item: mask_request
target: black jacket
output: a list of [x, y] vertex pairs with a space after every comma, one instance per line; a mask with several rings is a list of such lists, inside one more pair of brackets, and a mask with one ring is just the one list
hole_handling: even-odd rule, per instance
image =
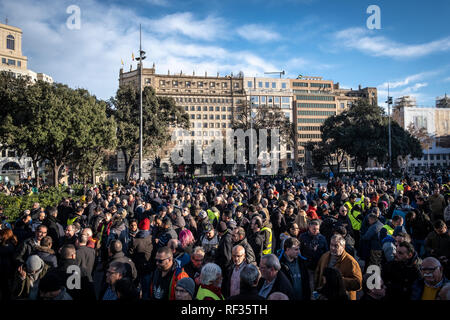
[[15, 255], [14, 258], [16, 262], [16, 265], [19, 266], [25, 263], [28, 258], [34, 250], [36, 245], [35, 242], [35, 238], [34, 236], [32, 237], [27, 239], [19, 245], [16, 249]]
[[265, 300], [264, 298], [258, 295], [258, 291], [256, 287], [249, 288], [241, 286], [239, 295], [232, 296], [226, 299], [226, 300], [235, 301], [241, 300], [248, 301], [256, 301]]
[[[75, 300], [84, 301], [95, 301], [96, 299], [94, 285], [92, 279], [84, 268], [78, 266], [76, 259], [62, 259], [59, 263], [59, 267], [48, 272], [56, 272], [64, 281], [67, 291], [71, 297]], [[76, 281], [72, 281], [74, 274], [74, 272], [71, 273], [67, 271], [69, 267], [74, 265], [79, 267], [81, 274], [79, 275], [80, 279], [80, 288], [70, 288], [69, 290], [68, 283], [72, 284]]]
[[48, 230], [46, 234], [52, 238], [53, 246], [56, 250], [58, 250], [60, 246], [62, 239], [64, 236], [64, 230], [63, 226], [59, 223], [56, 217], [48, 215], [44, 220], [42, 224], [46, 226]]
[[413, 285], [415, 281], [421, 278], [420, 266], [421, 262], [420, 257], [419, 259], [416, 252], [412, 258], [405, 262], [399, 261], [391, 261], [386, 263], [382, 270], [381, 276], [386, 286], [386, 300], [410, 300]]
[[78, 250], [76, 252], [76, 260], [79, 266], [85, 269], [90, 277], [92, 274], [94, 267], [96, 255], [95, 249], [92, 248], [87, 246], [80, 246]]
[[[294, 291], [291, 284], [289, 280], [284, 274], [283, 272], [278, 272], [277, 276], [271, 290], [268, 295], [267, 297], [269, 297], [271, 293], [277, 292], [281, 292], [287, 295], [289, 299], [290, 300], [294, 300]], [[263, 286], [265, 281], [265, 279], [261, 278], [258, 283], [257, 287], [258, 291], [259, 292]]]
[[255, 259], [258, 265], [259, 265], [261, 257], [262, 257], [264, 244], [264, 236], [262, 233], [258, 232], [259, 233], [253, 233], [253, 232], [249, 234], [248, 238], [248, 242], [252, 248], [253, 251], [255, 255]]
[[215, 260], [218, 265], [223, 269], [221, 270], [226, 270], [228, 266], [232, 264], [232, 251], [233, 245], [232, 238], [230, 230], [227, 229], [226, 233], [221, 237], [216, 254]]
[[[301, 275], [302, 289], [302, 301], [306, 301], [310, 300], [311, 294], [310, 282], [308, 269], [307, 268], [306, 263], [301, 257], [297, 257], [296, 261], [297, 261]], [[293, 281], [291, 272], [288, 265], [287, 264], [287, 259], [284, 253], [280, 260], [281, 269], [280, 272], [282, 272], [287, 278], [290, 282], [293, 285]]]
[[129, 245], [129, 252], [130, 256], [134, 263], [140, 275], [141, 274], [148, 270], [150, 258], [151, 258], [153, 249], [152, 238], [150, 232], [139, 231], [136, 236], [136, 237], [131, 239]]

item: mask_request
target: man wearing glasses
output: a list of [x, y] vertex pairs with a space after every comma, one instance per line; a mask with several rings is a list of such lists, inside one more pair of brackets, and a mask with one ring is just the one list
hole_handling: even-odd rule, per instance
[[442, 266], [439, 260], [433, 257], [428, 257], [423, 260], [420, 270], [423, 278], [418, 280], [414, 283], [412, 291], [411, 300], [436, 300], [440, 296], [440, 292], [444, 286], [450, 282], [444, 275]]
[[188, 274], [174, 262], [172, 250], [168, 247], [163, 247], [157, 250], [155, 261], [157, 268], [154, 273], [151, 283], [150, 290], [150, 299], [155, 300], [175, 300], [175, 288], [178, 281], [183, 278], [188, 277]]
[[113, 261], [109, 266], [106, 272], [106, 282], [108, 286], [103, 296], [102, 300], [117, 300], [118, 298], [116, 294], [114, 286], [115, 286], [116, 282], [126, 276], [126, 271], [127, 271], [125, 266], [123, 262]]

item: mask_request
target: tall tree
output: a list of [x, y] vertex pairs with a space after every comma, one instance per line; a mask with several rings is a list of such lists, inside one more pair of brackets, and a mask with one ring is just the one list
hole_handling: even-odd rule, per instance
[[[171, 131], [175, 126], [186, 129], [189, 129], [189, 120], [188, 116], [182, 107], [176, 105], [172, 98], [162, 97], [157, 97], [153, 88], [149, 87], [145, 87], [142, 95], [143, 117], [143, 156], [154, 156], [170, 141]], [[140, 105], [139, 89], [133, 86], [122, 86], [117, 90], [115, 98], [110, 98], [108, 109], [109, 114], [114, 116], [117, 123], [117, 128], [118, 148], [123, 154], [125, 162], [125, 181], [130, 180], [132, 166], [139, 153], [139, 133], [140, 119], [139, 115]]]

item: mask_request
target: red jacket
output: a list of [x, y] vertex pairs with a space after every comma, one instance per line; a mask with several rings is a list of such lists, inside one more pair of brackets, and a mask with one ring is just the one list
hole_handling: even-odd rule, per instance
[[311, 206], [309, 206], [307, 213], [307, 215], [311, 220], [316, 219], [320, 219], [319, 216], [318, 216], [316, 211], [317, 209]]

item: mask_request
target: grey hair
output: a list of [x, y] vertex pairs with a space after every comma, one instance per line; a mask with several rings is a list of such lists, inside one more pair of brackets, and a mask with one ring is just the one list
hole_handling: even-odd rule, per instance
[[240, 279], [241, 283], [245, 284], [250, 287], [255, 286], [260, 276], [260, 272], [256, 266], [252, 264], [247, 264], [240, 273]]
[[341, 244], [341, 246], [344, 246], [345, 248], [345, 244], [346, 242], [343, 236], [339, 234], [336, 234], [331, 237], [331, 242], [333, 239]]
[[200, 276], [200, 280], [201, 284], [206, 285], [210, 285], [214, 282], [222, 275], [222, 271], [220, 267], [217, 264], [213, 263], [208, 263], [202, 267]]
[[198, 246], [194, 248], [192, 254], [195, 255], [199, 255], [204, 257], [205, 255], [205, 251], [203, 247], [199, 246]]
[[279, 260], [276, 255], [272, 254], [263, 255], [261, 259], [264, 259], [265, 261], [266, 266], [269, 268], [273, 268], [278, 271], [282, 268], [281, 267]]

